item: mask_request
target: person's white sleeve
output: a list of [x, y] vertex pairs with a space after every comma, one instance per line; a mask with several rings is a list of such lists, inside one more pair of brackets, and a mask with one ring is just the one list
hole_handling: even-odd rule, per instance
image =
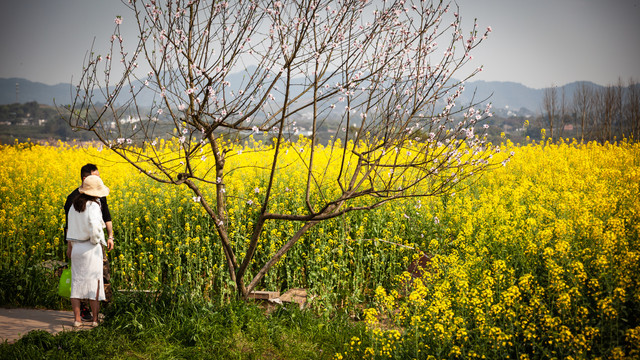
[[88, 202], [87, 205], [89, 214], [90, 238], [91, 243], [95, 244], [100, 243], [106, 246], [107, 245], [104, 236], [104, 230], [105, 224], [102, 218], [102, 214], [100, 208], [98, 204], [94, 202]]

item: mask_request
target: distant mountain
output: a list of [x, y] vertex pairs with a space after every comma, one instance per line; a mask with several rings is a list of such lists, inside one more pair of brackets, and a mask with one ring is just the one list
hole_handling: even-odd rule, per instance
[[63, 83], [55, 85], [49, 85], [37, 82], [33, 82], [22, 78], [0, 78], [0, 105], [15, 103], [37, 102], [41, 104], [53, 105], [54, 101], [59, 105], [67, 104], [71, 104], [71, 95], [72, 85]]
[[490, 82], [484, 81], [472, 81], [467, 83], [461, 100], [468, 103], [474, 95], [476, 101], [491, 102], [494, 110], [497, 111], [502, 110], [516, 113], [520, 112], [539, 113], [542, 103], [544, 89], [535, 89], [527, 87], [519, 83], [511, 82], [500, 82], [494, 81]]
[[[542, 104], [544, 89], [534, 89], [514, 82], [480, 81], [470, 81], [465, 84], [465, 90], [461, 98], [457, 103], [460, 105], [468, 103], [473, 99], [482, 103], [491, 102], [495, 113], [504, 116], [514, 115], [527, 116], [533, 116], [542, 112]], [[59, 105], [71, 103], [71, 97], [72, 85], [66, 84], [48, 85], [19, 78], [0, 78], [0, 104], [23, 103], [35, 101], [42, 104], [53, 105], [54, 101]], [[574, 82], [558, 88], [558, 96], [564, 87], [567, 102], [572, 100], [574, 92], [581, 82]], [[148, 91], [139, 94], [141, 103], [149, 103], [158, 95]], [[230, 74], [230, 78], [234, 84], [242, 82], [242, 74]], [[596, 88], [601, 86], [590, 82], [586, 83]], [[18, 92], [16, 95], [16, 84], [18, 84]]]
[[[489, 101], [492, 103], [494, 111], [503, 116], [513, 115], [530, 116], [541, 114], [543, 111], [543, 100], [545, 89], [535, 89], [527, 87], [519, 83], [509, 82], [500, 82], [475, 81], [467, 83], [465, 87], [465, 91], [462, 96], [464, 100], [469, 101], [473, 95], [475, 89], [475, 100], [483, 100], [490, 96]], [[584, 81], [580, 81], [567, 84], [558, 88], [558, 97], [561, 97], [563, 89], [565, 93], [565, 100], [568, 104], [572, 102], [574, 93], [583, 82], [594, 89], [599, 89], [601, 86], [592, 82]]]

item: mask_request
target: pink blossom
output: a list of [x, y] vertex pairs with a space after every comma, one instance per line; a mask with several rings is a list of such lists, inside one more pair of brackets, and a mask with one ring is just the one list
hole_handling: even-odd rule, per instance
[[121, 16], [117, 16], [114, 21], [116, 25], [118, 25], [122, 24], [122, 20]]
[[474, 135], [474, 130], [471, 126], [471, 128], [469, 128], [465, 130], [466, 136], [468, 138], [472, 138]]

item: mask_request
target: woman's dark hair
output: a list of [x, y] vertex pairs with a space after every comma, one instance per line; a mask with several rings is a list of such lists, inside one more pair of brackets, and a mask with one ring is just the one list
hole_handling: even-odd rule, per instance
[[97, 201], [98, 198], [85, 194], [79, 194], [78, 196], [74, 198], [73, 202], [73, 206], [77, 212], [81, 212], [85, 211], [86, 207], [86, 203], [89, 201]]
[[92, 174], [93, 172], [98, 170], [97, 166], [94, 164], [89, 163], [81, 167], [81, 179], [83, 179], [88, 176]]

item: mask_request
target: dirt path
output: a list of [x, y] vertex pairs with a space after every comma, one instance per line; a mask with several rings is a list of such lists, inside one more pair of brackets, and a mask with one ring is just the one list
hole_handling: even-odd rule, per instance
[[62, 311], [48, 310], [17, 308], [10, 309], [0, 308], [0, 342], [14, 342], [22, 336], [33, 330], [44, 330], [54, 334], [63, 331], [72, 330], [74, 319], [72, 311]]

